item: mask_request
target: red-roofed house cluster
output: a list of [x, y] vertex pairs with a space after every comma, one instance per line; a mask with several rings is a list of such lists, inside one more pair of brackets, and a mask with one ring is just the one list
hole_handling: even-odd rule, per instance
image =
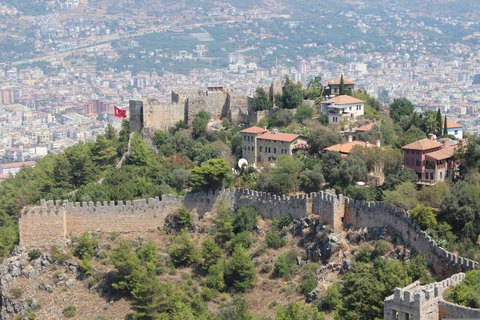
[[279, 158], [283, 154], [291, 155], [294, 150], [298, 148], [303, 149], [307, 149], [307, 138], [297, 134], [279, 133], [275, 128], [271, 131], [254, 126], [240, 131], [242, 135], [243, 158], [247, 160], [249, 164], [257, 165], [259, 163], [269, 161], [273, 161]]
[[445, 138], [439, 140], [439, 142], [433, 140], [433, 134], [429, 134], [427, 139], [422, 139], [409, 144], [402, 147], [404, 154], [404, 166], [412, 169], [418, 174], [418, 184], [433, 185], [440, 181], [445, 182], [451, 181], [453, 177], [453, 170], [457, 165], [453, 160], [453, 156], [458, 147], [466, 144], [461, 138], [457, 144], [452, 144], [452, 140]]

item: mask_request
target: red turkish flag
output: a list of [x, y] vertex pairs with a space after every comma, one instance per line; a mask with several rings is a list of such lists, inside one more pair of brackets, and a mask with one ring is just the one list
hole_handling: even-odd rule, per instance
[[115, 106], [114, 107], [114, 113], [115, 117], [125, 118], [127, 117], [126, 110], [124, 110], [120, 109]]

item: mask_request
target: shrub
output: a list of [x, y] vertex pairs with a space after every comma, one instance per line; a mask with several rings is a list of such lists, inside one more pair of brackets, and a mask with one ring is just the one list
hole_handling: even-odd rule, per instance
[[266, 248], [267, 248], [265, 244], [263, 244], [261, 245], [252, 252], [251, 255], [252, 258], [260, 256], [265, 253], [266, 253]]
[[95, 253], [95, 249], [98, 245], [98, 242], [97, 237], [89, 235], [86, 231], [80, 237], [78, 240], [78, 245], [75, 251], [75, 255], [79, 257], [81, 259], [86, 259], [90, 260], [91, 258]]
[[63, 263], [71, 258], [71, 256], [70, 252], [64, 252], [66, 253], [61, 252], [59, 248], [57, 247], [55, 247], [52, 255], [52, 259], [53, 261], [57, 261], [59, 264], [63, 264]]
[[42, 253], [41, 252], [39, 249], [34, 249], [30, 251], [29, 250], [28, 257], [31, 259], [29, 260], [34, 260], [40, 257]]
[[189, 265], [198, 262], [200, 259], [200, 253], [196, 246], [195, 242], [191, 238], [184, 228], [178, 238], [177, 236], [176, 242], [177, 244], [172, 247], [170, 251], [170, 255], [173, 262], [177, 265]]
[[276, 261], [274, 265], [274, 274], [279, 277], [287, 278], [291, 275], [292, 269], [292, 265], [286, 256], [287, 255], [281, 255]]
[[377, 241], [374, 246], [376, 252], [381, 256], [385, 255], [391, 248], [390, 244], [386, 241], [382, 239], [381, 239]]
[[257, 223], [257, 217], [258, 213], [251, 203], [247, 205], [238, 210], [234, 216], [233, 225], [235, 233], [240, 233], [244, 231], [252, 231]]
[[371, 258], [370, 254], [365, 246], [363, 246], [359, 252], [356, 258], [356, 261], [361, 262], [367, 263], [368, 262], [372, 259]]
[[95, 317], [94, 320], [109, 320], [109, 317], [108, 317], [104, 315], [99, 315]]
[[202, 297], [204, 301], [209, 301], [213, 298], [214, 294], [214, 291], [211, 289], [205, 286], [202, 286]]
[[261, 272], [264, 273], [269, 273], [271, 272], [273, 268], [272, 265], [266, 264], [262, 266]]
[[55, 271], [52, 276], [52, 280], [55, 284], [59, 282], [59, 275], [62, 273], [59, 271]]
[[93, 272], [93, 268], [89, 260], [85, 258], [81, 262], [80, 260], [79, 267], [80, 271], [84, 273], [86, 275], [91, 275]]
[[328, 236], [330, 233], [330, 229], [331, 229], [329, 225], [326, 225], [322, 231], [317, 234], [317, 236], [320, 240], [324, 241]]
[[274, 218], [272, 221], [272, 225], [275, 229], [280, 230], [281, 230], [285, 227], [289, 227], [292, 222], [293, 221], [291, 216], [290, 215], [286, 215], [279, 219]]
[[120, 234], [119, 232], [114, 231], [110, 233], [110, 238], [113, 242]]
[[243, 246], [238, 246], [233, 249], [232, 255], [225, 267], [225, 280], [226, 284], [232, 287], [241, 292], [245, 292], [246, 289], [255, 283], [256, 277], [256, 271], [250, 257], [249, 256]]
[[271, 301], [268, 306], [270, 308], [272, 308], [276, 306], [277, 305], [277, 301], [275, 300], [273, 301]]
[[100, 259], [104, 259], [108, 257], [108, 253], [106, 252], [107, 251], [102, 249], [99, 253], [99, 255], [98, 255]]
[[205, 282], [206, 286], [212, 289], [219, 290], [217, 291], [222, 291], [226, 288], [224, 280], [224, 275], [225, 271], [223, 263], [218, 263], [218, 264], [211, 266], [208, 271]]
[[70, 318], [74, 317], [76, 313], [77, 309], [75, 305], [71, 304], [68, 305], [64, 307], [66, 308], [63, 309], [63, 313], [65, 317]]
[[273, 231], [268, 231], [266, 235], [266, 242], [268, 247], [271, 247], [277, 249], [286, 245], [286, 240], [285, 238], [281, 238], [277, 232]]
[[207, 236], [202, 243], [203, 250], [202, 251], [202, 257], [204, 258], [204, 262], [202, 266], [203, 269], [208, 270], [211, 266], [215, 264], [221, 259], [222, 255], [222, 251], [221, 249], [210, 236], [211, 235], [207, 235]]
[[17, 299], [21, 297], [23, 293], [23, 289], [20, 287], [12, 287], [10, 290], [10, 294], [15, 298]]
[[239, 233], [232, 239], [231, 244], [232, 248], [234, 248], [239, 245], [243, 246], [245, 249], [249, 249], [252, 246], [253, 242], [249, 231], [244, 231], [240, 233]]
[[176, 222], [179, 224], [180, 228], [190, 228], [193, 224], [193, 218], [190, 210], [189, 210], [182, 205], [177, 209], [177, 213], [175, 215]]
[[331, 310], [337, 310], [341, 307], [342, 301], [342, 297], [340, 291], [341, 288], [338, 284], [334, 283], [328, 289], [325, 295], [325, 301], [324, 299], [325, 305], [326, 307]]
[[300, 291], [305, 295], [306, 295], [312, 291], [317, 287], [317, 282], [314, 276], [310, 274], [305, 276], [304, 277], [300, 286]]

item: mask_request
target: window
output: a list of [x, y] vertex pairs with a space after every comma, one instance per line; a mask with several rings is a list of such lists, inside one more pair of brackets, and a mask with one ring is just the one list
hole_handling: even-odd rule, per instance
[[406, 153], [409, 154], [409, 150], [407, 150]]
[[458, 130], [455, 130], [454, 133], [454, 135], [457, 135], [458, 134]]
[[276, 154], [276, 148], [274, 148], [274, 154]]
[[247, 150], [250, 151], [250, 146], [249, 147], [248, 145]]
[[443, 172], [440, 172], [440, 179], [444, 178], [443, 177]]
[[416, 166], [420, 166], [421, 164], [420, 160], [417, 160], [416, 162]]
[[244, 136], [244, 141], [246, 141], [246, 136]]
[[262, 147], [260, 145], [259, 150], [259, 152], [262, 152]]
[[270, 154], [271, 152], [271, 148], [269, 146], [268, 151]]

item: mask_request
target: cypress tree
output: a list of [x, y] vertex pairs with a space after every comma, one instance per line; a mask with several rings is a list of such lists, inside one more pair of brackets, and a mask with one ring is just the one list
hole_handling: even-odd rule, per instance
[[443, 135], [446, 136], [447, 136], [448, 132], [447, 127], [447, 118], [445, 114], [444, 123], [444, 130]]
[[441, 131], [442, 125], [442, 117], [440, 109], [438, 109], [436, 116], [436, 134], [437, 136], [441, 136], [442, 130]]
[[341, 76], [340, 87], [339, 91], [339, 95], [344, 95], [346, 94], [345, 89], [344, 82], [343, 73]]

